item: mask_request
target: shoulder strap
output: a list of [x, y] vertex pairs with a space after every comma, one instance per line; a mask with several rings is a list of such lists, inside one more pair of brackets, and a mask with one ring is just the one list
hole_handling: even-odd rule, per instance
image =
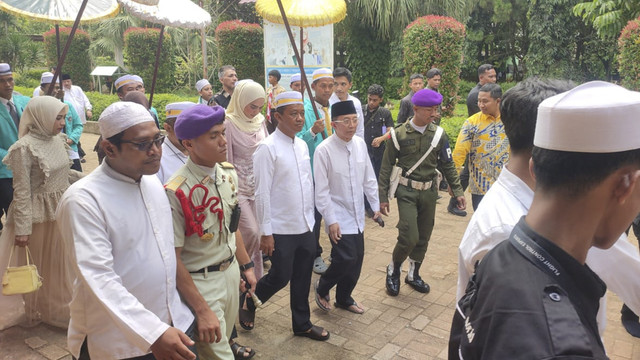
[[391, 128], [390, 135], [391, 133], [391, 138], [393, 142], [395, 148], [399, 151], [400, 149], [399, 143], [396, 136], [395, 129], [393, 128]]
[[437, 145], [440, 140], [441, 137], [443, 132], [443, 128], [439, 126], [438, 125], [434, 136], [430, 145], [430, 147], [420, 159], [407, 171], [406, 176], [409, 176], [426, 158], [430, 153]]

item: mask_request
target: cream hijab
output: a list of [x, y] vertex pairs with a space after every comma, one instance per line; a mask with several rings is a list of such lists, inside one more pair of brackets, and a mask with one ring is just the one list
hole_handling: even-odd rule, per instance
[[53, 129], [56, 118], [63, 109], [68, 111], [68, 106], [60, 100], [50, 96], [41, 96], [33, 98], [29, 101], [24, 110], [20, 120], [19, 131], [19, 139], [31, 132], [40, 136], [51, 137], [57, 135]]
[[266, 97], [264, 88], [259, 84], [251, 80], [243, 80], [237, 84], [231, 97], [226, 113], [226, 119], [234, 124], [240, 131], [247, 133], [254, 133], [260, 130], [265, 119], [261, 113], [258, 113], [255, 117], [251, 118], [246, 117], [244, 113], [244, 108], [252, 102], [260, 98], [265, 99]]

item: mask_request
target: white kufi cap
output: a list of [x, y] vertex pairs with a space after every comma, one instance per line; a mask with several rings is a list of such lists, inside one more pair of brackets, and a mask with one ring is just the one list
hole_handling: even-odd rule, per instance
[[295, 73], [297, 74], [292, 75], [290, 81], [290, 83], [297, 82], [297, 81], [301, 81], [301, 77], [300, 73]]
[[571, 90], [546, 99], [539, 105], [534, 140], [534, 145], [540, 148], [560, 151], [590, 153], [609, 153], [640, 149], [640, 93], [628, 90], [620, 86], [601, 81], [593, 81], [578, 86]]
[[131, 102], [120, 101], [109, 105], [101, 114], [98, 121], [100, 132], [104, 140], [107, 139], [129, 128], [144, 122], [155, 122], [149, 111], [143, 106], [139, 104]]
[[10, 65], [6, 63], [0, 63], [0, 76], [3, 75], [11, 75], [12, 73]]
[[183, 111], [191, 107], [196, 105], [195, 103], [187, 101], [183, 102], [179, 102], [171, 103], [167, 104], [165, 108], [166, 114], [166, 118], [175, 117], [176, 117]]
[[299, 91], [286, 91], [277, 95], [275, 99], [275, 107], [276, 109], [284, 106], [296, 104], [303, 104], [302, 95]]
[[52, 82], [54, 75], [53, 73], [49, 72], [43, 72], [41, 76], [40, 84], [49, 84]]
[[205, 86], [210, 85], [209, 81], [206, 79], [202, 79], [196, 82], [196, 88], [198, 92], [202, 90]]
[[141, 77], [137, 75], [123, 75], [116, 80], [114, 84], [116, 89], [116, 90], [128, 83], [134, 82], [138, 82], [144, 85], [144, 83]]

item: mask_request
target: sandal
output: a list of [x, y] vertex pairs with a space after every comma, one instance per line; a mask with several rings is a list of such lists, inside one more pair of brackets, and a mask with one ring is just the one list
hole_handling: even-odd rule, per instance
[[[248, 291], [243, 293], [240, 298], [239, 311], [238, 319], [239, 317], [239, 323], [242, 328], [249, 331], [254, 329], [255, 313], [256, 308], [252, 298]], [[247, 309], [244, 308], [245, 302]]]
[[322, 303], [321, 300], [325, 300], [327, 304], [330, 304], [330, 298], [328, 293], [325, 297], [321, 297], [318, 293], [319, 280], [317, 280], [314, 286], [315, 294], [315, 301], [318, 307], [322, 310], [326, 312], [328, 312], [331, 310], [330, 306], [327, 306]]
[[355, 314], [362, 315], [365, 311], [365, 310], [361, 305], [354, 301], [353, 302], [353, 303], [348, 305], [344, 305], [337, 302], [333, 303], [335, 307], [340, 308], [346, 310]]
[[324, 328], [314, 325], [307, 331], [303, 332], [294, 332], [294, 335], [297, 336], [305, 337], [309, 338], [313, 340], [321, 341], [325, 341], [329, 339], [330, 335], [331, 334], [327, 331], [327, 335], [322, 335]]
[[[243, 346], [239, 344], [235, 341], [234, 343], [230, 345], [232, 351], [235, 359], [238, 360], [247, 359], [251, 359], [255, 354], [255, 350], [251, 348], [248, 352], [247, 350], [247, 346]], [[246, 357], [245, 354], [249, 354]]]

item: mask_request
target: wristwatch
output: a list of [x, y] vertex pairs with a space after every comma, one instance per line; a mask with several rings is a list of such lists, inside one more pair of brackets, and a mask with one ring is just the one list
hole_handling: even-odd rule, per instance
[[240, 270], [244, 272], [245, 271], [254, 267], [254, 263], [255, 262], [251, 261], [250, 262], [244, 265], [241, 265], [239, 266]]

